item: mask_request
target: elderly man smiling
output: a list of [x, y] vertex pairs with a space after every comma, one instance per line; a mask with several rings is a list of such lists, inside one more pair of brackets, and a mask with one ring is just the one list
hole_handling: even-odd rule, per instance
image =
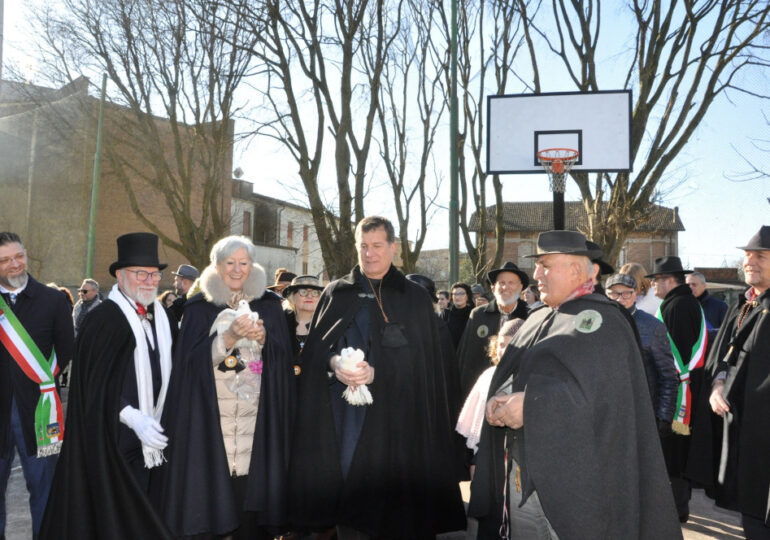
[[495, 372], [491, 385], [472, 488], [469, 515], [479, 518], [479, 538], [496, 538], [502, 530], [512, 538], [682, 538], [667, 480], [639, 349], [630, 323], [617, 304], [593, 292], [593, 268], [583, 234], [569, 231], [549, 231], [538, 236], [535, 277], [545, 306], [533, 312], [511, 342]]

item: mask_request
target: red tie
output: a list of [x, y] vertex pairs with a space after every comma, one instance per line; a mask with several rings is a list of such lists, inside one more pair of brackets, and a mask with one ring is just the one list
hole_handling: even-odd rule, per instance
[[146, 317], [147, 312], [145, 306], [139, 303], [136, 304], [137, 308], [137, 313], [138, 313], [140, 317]]

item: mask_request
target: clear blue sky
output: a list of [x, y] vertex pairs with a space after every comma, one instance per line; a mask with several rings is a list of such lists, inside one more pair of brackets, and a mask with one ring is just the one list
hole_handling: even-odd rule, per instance
[[[770, 171], [770, 142], [760, 143], [767, 151], [761, 152], [755, 148], [755, 140], [770, 140], [770, 129], [764, 116], [770, 118], [770, 103], [733, 92], [729, 100], [722, 96], [718, 99], [680, 157], [669, 171], [670, 179], [662, 185], [662, 189], [681, 183], [676, 189], [666, 194], [662, 202], [665, 206], [678, 206], [686, 231], [680, 234], [680, 255], [687, 267], [733, 265], [743, 254], [734, 247], [743, 244], [764, 224], [770, 224], [770, 179], [766, 178], [740, 183], [725, 178], [746, 170], [748, 166], [741, 159], [735, 149], [747, 155], [764, 170]], [[234, 165], [245, 169], [244, 179], [254, 181], [259, 192], [272, 196], [291, 200], [304, 204], [298, 179], [293, 190], [287, 187], [288, 178], [296, 178], [296, 165], [285, 155], [273, 150], [263, 140], [235, 150]], [[25, 37], [21, 0], [5, 0], [4, 51], [5, 63], [11, 60], [28, 67], [30, 73], [34, 73], [34, 65], [26, 58], [23, 44]], [[545, 175], [519, 176], [504, 176], [504, 197], [506, 201], [551, 200]], [[443, 248], [448, 246], [447, 211], [440, 210], [434, 215], [425, 248]], [[367, 213], [391, 213], [386, 197], [372, 196], [366, 200]], [[770, 87], [767, 76], [756, 74], [747, 83], [755, 88], [764, 90]], [[578, 200], [577, 188], [568, 186], [566, 200]], [[448, 204], [448, 181], [442, 186], [441, 204]], [[572, 90], [572, 88], [544, 88], [548, 91]], [[439, 139], [439, 144], [444, 145], [444, 137]], [[441, 148], [436, 155], [445, 153]]]

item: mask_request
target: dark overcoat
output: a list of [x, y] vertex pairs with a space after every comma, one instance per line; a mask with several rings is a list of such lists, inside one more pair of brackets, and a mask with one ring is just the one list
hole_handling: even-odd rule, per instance
[[560, 538], [591, 538], [658, 539], [681, 538], [681, 533], [664, 465], [640, 353], [632, 329], [620, 306], [599, 295], [591, 294], [566, 302], [555, 311], [547, 306], [534, 311], [516, 334], [496, 370], [490, 388], [490, 398], [513, 377], [512, 391], [525, 391], [523, 427], [517, 431], [483, 424], [468, 514], [481, 519], [479, 538], [494, 538], [502, 521], [504, 494], [504, 442], [507, 435], [510, 448], [515, 438], [522, 472], [521, 484], [525, 496], [536, 490], [547, 518]]
[[[693, 429], [692, 444], [687, 471], [689, 477], [707, 487], [707, 493], [713, 495], [718, 505], [747, 514], [758, 519], [765, 519], [770, 485], [770, 370], [770, 290], [766, 290], [757, 300], [737, 332], [737, 319], [746, 301], [744, 297], [731, 307], [711, 349], [706, 368], [710, 382], [719, 373], [727, 373], [725, 392], [734, 417], [728, 432], [728, 446], [725, 481], [721, 486], [716, 480], [722, 451], [723, 419], [710, 411], [708, 400], [711, 384], [704, 385], [700, 400], [701, 412]], [[733, 354], [726, 354], [734, 343]]]
[[111, 301], [105, 301], [91, 311], [84, 320], [76, 343], [68, 401], [64, 443], [57, 466], [39, 538], [54, 539], [101, 539], [172, 538], [147, 495], [137, 482], [121, 447], [123, 424], [118, 420], [126, 385], [131, 379], [135, 388], [134, 352], [136, 342], [130, 326], [118, 305]]
[[[161, 489], [162, 513], [167, 524], [177, 536], [205, 533], [224, 534], [235, 529], [239, 524], [221, 429], [219, 411], [211, 357], [211, 347], [216, 334], [210, 336], [209, 331], [218, 314], [226, 307], [206, 301], [201, 292], [187, 301], [175, 355], [175, 365], [166, 402], [175, 404], [164, 409], [164, 420], [169, 436], [168, 456], [169, 464]], [[267, 337], [261, 354], [264, 363], [244, 510], [257, 512], [260, 525], [280, 528], [286, 524], [286, 480], [290, 443], [292, 410], [294, 401], [293, 360], [286, 322], [279, 297], [267, 290], [263, 296], [250, 302], [250, 310], [258, 312], [263, 322]]]
[[[327, 286], [319, 302], [303, 353], [303, 371], [300, 377], [296, 426], [290, 474], [293, 523], [299, 527], [322, 528], [337, 524], [351, 527], [374, 537], [400, 539], [433, 537], [438, 532], [465, 529], [465, 519], [459, 488], [452, 470], [453, 436], [437, 322], [428, 292], [392, 267], [382, 280], [382, 308], [406, 342], [383, 345], [384, 319], [376, 302], [362, 289], [360, 268]], [[363, 308], [368, 310], [369, 330], [369, 357], [375, 362], [375, 379], [369, 386], [374, 402], [367, 406], [347, 476], [343, 478], [340, 449], [337, 437], [332, 392], [341, 392], [340, 385], [329, 371], [329, 354]]]

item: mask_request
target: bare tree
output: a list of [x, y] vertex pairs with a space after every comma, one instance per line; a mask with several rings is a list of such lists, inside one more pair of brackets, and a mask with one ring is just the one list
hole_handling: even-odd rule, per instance
[[[437, 130], [446, 105], [442, 82], [446, 76], [446, 49], [438, 50], [432, 36], [436, 22], [436, 3], [424, 0], [409, 0], [403, 10], [400, 31], [392, 44], [382, 72], [381, 96], [377, 101], [377, 113], [380, 129], [379, 140], [380, 156], [390, 182], [397, 216], [401, 250], [402, 269], [406, 273], [414, 272], [426, 235], [429, 222], [441, 182], [434, 182], [430, 172], [436, 167], [432, 153]], [[420, 226], [415, 238], [410, 239], [409, 228], [416, 218]], [[366, 45], [367, 65], [371, 67], [376, 55]]]
[[[113, 113], [119, 122], [106, 125], [105, 152], [110, 170], [125, 186], [133, 212], [144, 225], [195, 264], [206, 266], [211, 245], [228, 231], [230, 209], [224, 207], [223, 191], [229, 188], [234, 118], [239, 112], [234, 100], [235, 90], [248, 72], [251, 56], [246, 53], [255, 39], [253, 33], [242, 25], [246, 1], [224, 4], [200, 0], [107, 0], [100, 2], [85, 0], [63, 0], [60, 5], [50, 7], [38, 16], [44, 70], [51, 79], [67, 82], [82, 74], [106, 72], [111, 82], [113, 104], [122, 105]], [[152, 221], [147, 208], [159, 200], [170, 211], [176, 226], [176, 236], [160, 228]]]
[[[738, 75], [746, 70], [768, 67], [766, 38], [770, 23], [770, 4], [763, 0], [724, 0], [692, 1], [633, 0], [628, 4], [635, 24], [634, 50], [626, 69], [624, 87], [633, 89], [635, 100], [633, 108], [631, 140], [631, 159], [637, 166], [635, 173], [605, 174], [572, 173], [588, 215], [589, 225], [585, 233], [604, 248], [608, 260], [615, 261], [628, 234], [647, 219], [661, 182], [671, 164], [685, 146], [717, 96], [731, 91], [748, 93], [763, 98], [768, 96], [739, 86]], [[602, 12], [600, 1], [551, 0], [552, 11], [529, 14], [522, 10], [528, 32], [541, 38], [527, 41], [533, 82], [539, 80], [543, 55], [549, 55], [562, 64], [564, 76], [580, 91], [600, 90], [599, 39]]]
[[[250, 19], [260, 40], [251, 50], [264, 68], [253, 89], [262, 97], [264, 105], [260, 111], [255, 134], [270, 137], [280, 142], [289, 152], [298, 165], [299, 175], [308, 198], [327, 271], [330, 276], [339, 276], [349, 271], [356, 260], [352, 225], [365, 216], [364, 208], [369, 152], [372, 144], [383, 70], [392, 41], [399, 32], [399, 11], [403, 0], [388, 2], [364, 0], [266, 0], [264, 12], [253, 13]], [[336, 178], [336, 216], [325, 198], [319, 181], [326, 130], [333, 139], [334, 167]]]

